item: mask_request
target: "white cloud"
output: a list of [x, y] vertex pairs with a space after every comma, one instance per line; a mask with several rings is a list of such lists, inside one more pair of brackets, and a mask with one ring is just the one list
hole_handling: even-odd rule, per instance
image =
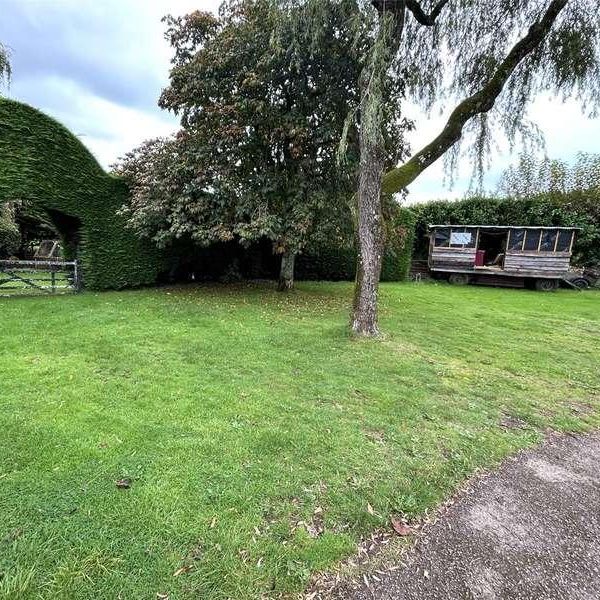
[[[14, 80], [8, 95], [33, 105], [56, 118], [78, 135], [105, 167], [145, 139], [167, 135], [177, 128], [177, 119], [157, 108], [156, 103], [162, 87], [167, 85], [171, 50], [164, 38], [164, 25], [160, 19], [166, 14], [183, 14], [195, 10], [216, 10], [221, 0], [31, 0], [1, 0], [3, 13], [0, 22], [0, 39], [13, 49]], [[542, 97], [531, 106], [530, 117], [546, 133], [547, 153], [554, 158], [572, 159], [578, 151], [600, 152], [600, 119], [589, 120], [582, 115], [576, 101], [564, 104]], [[460, 163], [454, 188], [447, 188], [441, 160], [426, 171], [410, 188], [409, 202], [420, 202], [435, 198], [455, 198], [463, 196], [469, 185], [470, 167], [464, 160]], [[441, 128], [447, 115], [428, 117], [412, 109], [418, 127], [410, 139], [414, 150], [428, 143]], [[485, 188], [494, 190], [498, 176], [516, 157], [501, 138], [498, 150], [491, 158], [492, 168], [485, 178]]]
[[[528, 119], [534, 122], [544, 134], [545, 142], [545, 152], [549, 157], [572, 161], [578, 152], [600, 153], [600, 119], [587, 117], [582, 111], [581, 105], [574, 99], [563, 102], [549, 96], [541, 96], [533, 102], [528, 112]], [[463, 197], [468, 190], [471, 178], [471, 168], [467, 160], [462, 160], [459, 165], [454, 184], [451, 188], [443, 170], [443, 160], [439, 160], [427, 170], [410, 186], [409, 203], [419, 203], [434, 199]], [[494, 191], [503, 171], [518, 160], [519, 148], [510, 149], [505, 138], [500, 134], [495, 141], [498, 149], [493, 152], [490, 158], [490, 168], [484, 178], [484, 189]], [[417, 150], [432, 140], [435, 135], [440, 132], [447, 118], [447, 113], [429, 118], [413, 109], [413, 116], [417, 121], [417, 128], [411, 135], [410, 140], [413, 150]]]

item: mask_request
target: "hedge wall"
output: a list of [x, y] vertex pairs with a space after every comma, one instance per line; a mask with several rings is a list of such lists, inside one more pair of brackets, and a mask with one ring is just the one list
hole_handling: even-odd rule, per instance
[[[61, 235], [67, 256], [80, 259], [85, 286], [89, 289], [114, 289], [152, 284], [181, 272], [194, 273], [195, 279], [217, 279], [234, 275], [237, 269], [242, 276], [254, 277], [277, 276], [278, 260], [270, 252], [270, 244], [258, 244], [247, 250], [231, 245], [217, 245], [208, 249], [199, 249], [183, 243], [167, 250], [159, 250], [150, 243], [138, 239], [125, 226], [125, 220], [116, 213], [127, 199], [128, 191], [125, 182], [106, 173], [79, 140], [62, 125], [34, 108], [8, 99], [0, 98], [0, 205], [13, 200], [22, 200], [34, 210], [40, 209], [45, 212]], [[413, 243], [415, 218], [412, 212], [390, 204], [386, 216], [386, 245], [382, 271], [382, 281], [402, 280], [406, 278], [410, 264]], [[350, 280], [355, 277], [356, 252], [354, 248], [333, 247], [323, 244], [311, 252], [302, 254], [297, 261], [296, 279]], [[1, 228], [8, 238], [8, 227]]]
[[[382, 266], [381, 281], [401, 281], [407, 279], [411, 263], [413, 248], [416, 218], [412, 211], [393, 204], [386, 209], [386, 242]], [[311, 252], [305, 253], [298, 257], [296, 268], [296, 279], [323, 280], [351, 280], [355, 278], [357, 254], [356, 248], [342, 248], [323, 245]]]
[[547, 226], [573, 226], [580, 227], [574, 249], [573, 263], [580, 265], [600, 265], [600, 192], [594, 190], [565, 193], [549, 193], [527, 198], [507, 198], [473, 197], [458, 201], [434, 201], [412, 207], [417, 219], [416, 229], [415, 258], [426, 259], [428, 251], [427, 227], [431, 224], [481, 224]]
[[81, 261], [85, 286], [91, 289], [119, 288], [154, 283], [163, 267], [164, 259], [154, 247], [138, 239], [126, 229], [124, 220], [115, 213], [124, 203], [128, 190], [122, 181], [107, 174], [78, 139], [59, 123], [30, 106], [0, 97], [0, 204], [17, 198], [45, 210], [62, 236], [65, 247]]

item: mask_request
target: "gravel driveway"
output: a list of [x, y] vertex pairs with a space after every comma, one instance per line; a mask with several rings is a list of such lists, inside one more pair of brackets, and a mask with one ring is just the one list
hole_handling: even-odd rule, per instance
[[415, 552], [409, 554], [406, 566], [370, 581], [369, 588], [361, 580], [337, 590], [330, 598], [361, 600], [461, 600], [600, 600], [600, 435], [552, 437], [539, 447], [522, 453], [493, 473], [476, 481], [418, 541]]

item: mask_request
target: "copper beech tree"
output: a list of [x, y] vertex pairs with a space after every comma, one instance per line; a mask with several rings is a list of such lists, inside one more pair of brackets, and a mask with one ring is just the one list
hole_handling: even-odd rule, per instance
[[[348, 200], [356, 183], [357, 132], [347, 127], [349, 143], [345, 160], [338, 161], [338, 147], [349, 113], [360, 101], [357, 83], [361, 67], [354, 49], [357, 40], [340, 13], [332, 13], [321, 26], [327, 34], [322, 45], [308, 47], [299, 42], [293, 19], [281, 20], [279, 11], [267, 0], [229, 0], [222, 5], [218, 16], [201, 12], [167, 20], [167, 38], [175, 51], [169, 86], [163, 91], [158, 104], [181, 117], [181, 130], [173, 139], [149, 141], [126, 156], [116, 168], [132, 182], [132, 199], [125, 209], [131, 228], [163, 245], [178, 237], [187, 237], [200, 245], [232, 240], [247, 243], [263, 238], [270, 239], [274, 252], [281, 256], [279, 290], [293, 287], [295, 258], [308, 244], [338, 235], [338, 224], [348, 222]], [[390, 113], [390, 125], [384, 134], [384, 154], [390, 167], [399, 159], [402, 146], [396, 143], [403, 123], [397, 114]], [[385, 91], [386, 97], [397, 96], [393, 80]]]
[[[526, 119], [527, 106], [539, 93], [548, 92], [564, 97], [576, 96], [584, 106], [595, 108], [600, 98], [599, 47], [600, 15], [597, 0], [332, 0], [289, 0], [286, 6], [296, 11], [301, 7], [305, 12], [305, 25], [313, 30], [313, 37], [321, 39], [324, 15], [332, 11], [346, 13], [347, 17], [369, 23], [372, 31], [370, 48], [364, 53], [360, 78], [360, 110], [358, 114], [360, 137], [360, 169], [357, 199], [359, 253], [354, 305], [351, 322], [353, 333], [364, 336], [379, 335], [377, 314], [379, 281], [383, 247], [382, 194], [392, 194], [404, 190], [427, 168], [444, 155], [456, 158], [462, 139], [472, 135], [468, 149], [477, 169], [483, 168], [492, 134], [501, 128], [512, 143], [535, 132]], [[390, 79], [400, 80], [406, 97], [424, 109], [455, 104], [446, 123], [436, 137], [424, 144], [406, 162], [386, 171], [382, 149], [386, 102], [381, 92]], [[399, 97], [390, 101], [400, 103], [405, 98]], [[561, 107], [556, 104], [557, 117]]]

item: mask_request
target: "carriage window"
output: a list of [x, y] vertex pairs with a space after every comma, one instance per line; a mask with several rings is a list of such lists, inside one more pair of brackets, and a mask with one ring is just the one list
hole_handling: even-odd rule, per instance
[[510, 231], [510, 237], [508, 247], [510, 251], [521, 251], [523, 246], [523, 242], [525, 237], [525, 229], [514, 229]]
[[558, 233], [558, 242], [556, 247], [556, 251], [561, 252], [567, 252], [570, 250], [572, 237], [574, 232], [570, 230], [560, 230]]
[[468, 230], [465, 226], [461, 228], [452, 228], [450, 239], [450, 246], [455, 247], [460, 247], [471, 248], [475, 246], [475, 237], [472, 231]]
[[448, 247], [450, 242], [450, 228], [441, 228], [435, 230], [434, 243], [435, 247]]
[[539, 247], [540, 251], [549, 252], [553, 252], [554, 250], [556, 240], [557, 232], [556, 230], [542, 230], [542, 236], [540, 248]]
[[524, 245], [524, 250], [529, 251], [537, 251], [539, 246], [540, 236], [541, 231], [538, 229], [526, 229], [526, 235]]

